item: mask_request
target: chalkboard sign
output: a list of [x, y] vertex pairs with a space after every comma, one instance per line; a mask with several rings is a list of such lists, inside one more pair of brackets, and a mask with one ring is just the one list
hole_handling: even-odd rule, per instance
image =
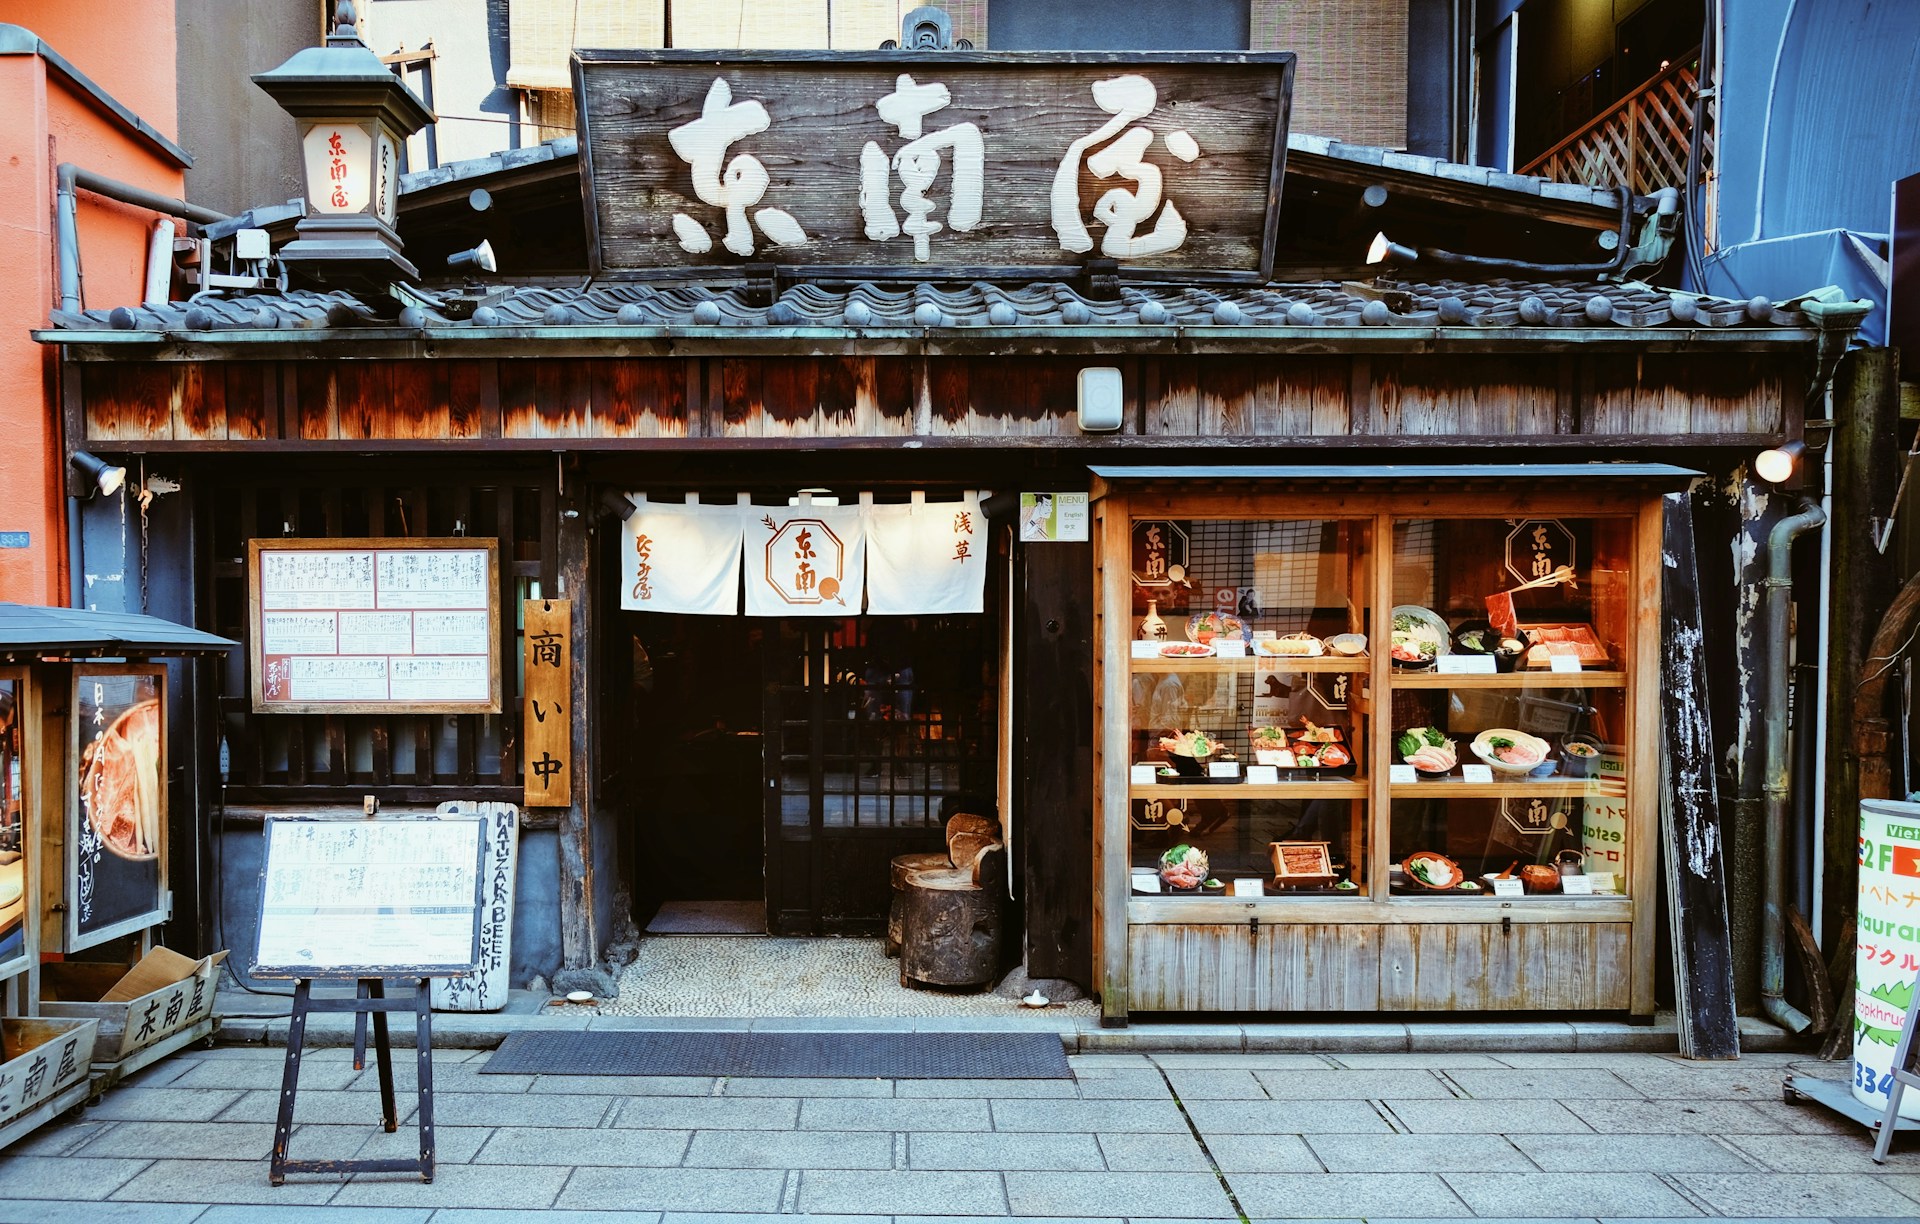
[[251, 976], [269, 979], [463, 976], [479, 967], [484, 857], [490, 844], [488, 822], [481, 816], [443, 815], [428, 818], [280, 817], [267, 820], [257, 950]]
[[305, 713], [498, 713], [501, 708], [497, 541], [459, 538], [399, 539], [276, 539], [249, 541], [249, 645], [253, 710], [260, 712]]
[[68, 814], [66, 834], [65, 951], [73, 952], [165, 921], [168, 917], [165, 890], [167, 862], [167, 755], [163, 667], [143, 664], [83, 664], [74, 668]]

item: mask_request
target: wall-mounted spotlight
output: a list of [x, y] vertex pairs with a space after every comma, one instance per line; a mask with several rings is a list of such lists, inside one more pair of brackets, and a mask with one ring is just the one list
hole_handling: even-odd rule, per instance
[[70, 463], [76, 473], [101, 496], [110, 496], [120, 490], [125, 484], [127, 472], [125, 467], [113, 465], [87, 451], [74, 451], [70, 458]]
[[602, 508], [606, 513], [616, 516], [623, 522], [629, 520], [637, 510], [636, 506], [625, 493], [612, 489], [605, 489], [600, 494], [599, 501]]
[[1416, 250], [1406, 245], [1394, 242], [1387, 237], [1383, 232], [1379, 232], [1370, 245], [1366, 257], [1366, 264], [1371, 265], [1386, 263], [1412, 264], [1418, 261], [1419, 256]]
[[497, 260], [489, 241], [484, 241], [469, 250], [456, 252], [448, 257], [447, 265], [450, 270], [493, 274], [498, 272]]
[[1754, 471], [1761, 479], [1776, 485], [1784, 483], [1793, 477], [1806, 451], [1805, 441], [1793, 440], [1763, 451], [1754, 459]]

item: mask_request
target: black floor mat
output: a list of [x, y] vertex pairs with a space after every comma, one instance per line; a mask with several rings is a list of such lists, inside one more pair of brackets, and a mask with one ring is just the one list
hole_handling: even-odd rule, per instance
[[918, 1079], [1036, 1079], [1071, 1077], [1060, 1036], [1050, 1033], [924, 1033], [684, 1031], [610, 1032], [526, 1032], [509, 1035], [480, 1071], [484, 1074], [620, 1075]]

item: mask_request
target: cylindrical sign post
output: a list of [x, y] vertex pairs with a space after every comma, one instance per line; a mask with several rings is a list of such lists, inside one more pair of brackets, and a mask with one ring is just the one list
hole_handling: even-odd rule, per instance
[[[1861, 806], [1859, 895], [1854, 1032], [1853, 1094], [1858, 1100], [1882, 1112], [1888, 1104], [1895, 1047], [1912, 1003], [1916, 977], [1920, 977], [1920, 804], [1885, 800], [1863, 800]], [[1908, 1092], [1903, 1099], [1900, 1117], [1920, 1119], [1920, 1092]]]

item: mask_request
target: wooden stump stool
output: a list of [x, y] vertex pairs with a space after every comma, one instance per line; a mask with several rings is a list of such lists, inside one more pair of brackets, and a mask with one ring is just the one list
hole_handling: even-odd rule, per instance
[[891, 896], [885, 939], [885, 954], [889, 957], [900, 956], [903, 938], [903, 922], [908, 875], [917, 870], [951, 867], [947, 854], [939, 852], [929, 852], [904, 855], [893, 858], [890, 866]]
[[998, 975], [1004, 915], [1004, 891], [997, 872], [983, 871], [976, 883], [976, 868], [985, 865], [979, 862], [965, 867], [927, 867], [907, 872], [900, 966], [901, 985], [978, 986], [991, 984]]

